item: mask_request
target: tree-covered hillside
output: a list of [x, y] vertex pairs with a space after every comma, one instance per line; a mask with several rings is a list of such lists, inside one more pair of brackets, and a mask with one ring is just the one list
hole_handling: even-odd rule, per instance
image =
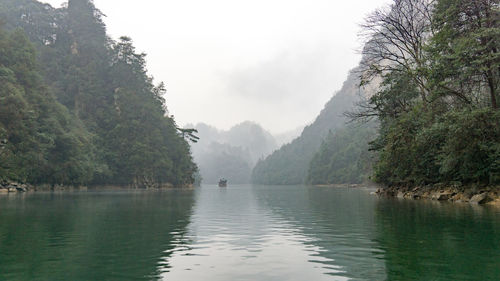
[[376, 76], [383, 78], [382, 86], [353, 117], [364, 119], [376, 117], [381, 121], [378, 138], [372, 145], [372, 149], [378, 151], [379, 159], [375, 166], [375, 180], [386, 185], [407, 187], [437, 184], [468, 185], [473, 184], [494, 185], [500, 183], [500, 113], [498, 104], [500, 81], [500, 13], [498, 1], [476, 0], [451, 0], [425, 1], [396, 0], [390, 8], [379, 10], [370, 15], [364, 25], [368, 40], [364, 49], [363, 80], [369, 80]]
[[14, 180], [31, 183], [64, 184], [110, 184], [133, 185], [139, 187], [154, 186], [167, 183], [175, 185], [191, 184], [196, 167], [191, 158], [189, 145], [179, 132], [173, 118], [169, 117], [164, 98], [165, 89], [163, 84], [154, 85], [146, 69], [145, 54], [137, 53], [130, 38], [124, 36], [116, 42], [107, 36], [101, 13], [90, 0], [71, 0], [59, 10], [33, 0], [4, 0], [0, 5], [0, 16], [4, 22], [0, 54], [0, 74], [3, 81], [0, 85], [0, 131], [2, 142], [0, 176], [1, 180]]
[[1, 143], [0, 152], [0, 180], [8, 180], [27, 181], [31, 183], [48, 183], [61, 182], [75, 184], [80, 184], [92, 178], [93, 172], [97, 168], [93, 162], [92, 156], [93, 146], [91, 142], [92, 137], [79, 121], [71, 116], [67, 109], [57, 101], [45, 84], [36, 67], [35, 50], [22, 31], [7, 32], [0, 28], [0, 139]]
[[372, 165], [375, 159], [375, 155], [369, 151], [369, 142], [374, 140], [376, 136], [375, 124], [370, 123], [368, 124], [354, 124], [338, 130], [334, 133], [332, 132], [325, 138], [318, 151], [311, 160], [308, 172], [307, 183], [314, 184], [341, 184], [352, 183], [357, 184], [369, 181], [372, 171]]
[[[362, 26], [366, 42], [362, 50], [363, 58], [357, 72], [351, 74], [343, 88], [329, 103], [313, 124], [305, 129], [302, 136], [257, 164], [253, 172], [253, 182], [267, 184], [292, 184], [303, 183], [306, 178], [309, 183], [319, 184], [357, 182], [366, 179], [372, 164], [370, 159], [375, 159], [373, 180], [387, 185], [408, 186], [442, 183], [465, 184], [497, 184], [500, 179], [500, 119], [498, 107], [500, 80], [500, 56], [498, 50], [500, 34], [500, 13], [498, 1], [452, 0], [395, 0], [391, 6], [373, 12]], [[355, 128], [338, 129], [344, 127], [344, 120], [340, 115], [349, 109], [351, 118], [364, 121], [374, 119], [381, 123], [378, 130]], [[380, 85], [368, 95], [359, 95], [364, 98], [357, 102], [353, 94], [367, 84]], [[376, 152], [371, 158], [367, 148]], [[359, 104], [357, 109], [352, 110], [353, 103]], [[329, 130], [331, 134], [324, 140]]]
[[300, 137], [285, 145], [263, 160], [259, 161], [253, 171], [252, 176], [252, 182], [260, 184], [300, 184], [306, 181], [310, 163], [314, 155], [318, 150], [323, 140], [330, 132], [334, 133], [336, 130], [345, 126], [346, 119], [344, 116], [344, 112], [352, 108], [357, 100], [364, 95], [364, 90], [359, 87], [358, 71], [354, 70], [349, 75], [348, 79], [344, 83], [340, 91], [338, 91], [326, 105], [314, 122], [310, 125], [305, 127]]

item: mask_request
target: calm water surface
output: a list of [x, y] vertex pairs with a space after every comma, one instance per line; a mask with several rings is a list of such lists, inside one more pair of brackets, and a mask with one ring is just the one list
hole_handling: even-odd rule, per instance
[[299, 281], [344, 280], [500, 280], [500, 209], [466, 205], [381, 199], [371, 195], [369, 189], [318, 188], [299, 186], [253, 186], [241, 185], [222, 189], [209, 185], [195, 190], [172, 190], [156, 192], [126, 191], [18, 194], [0, 196], [0, 280], [232, 280], [295, 280]]

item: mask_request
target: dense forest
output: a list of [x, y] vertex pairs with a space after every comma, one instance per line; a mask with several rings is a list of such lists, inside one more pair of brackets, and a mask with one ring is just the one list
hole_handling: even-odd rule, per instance
[[[343, 87], [324, 108], [315, 123], [305, 129], [301, 137], [260, 162], [253, 171], [253, 182], [269, 184], [295, 184], [307, 182], [313, 184], [358, 183], [369, 179], [388, 186], [411, 186], [441, 183], [456, 185], [480, 184], [491, 185], [500, 183], [500, 112], [498, 108], [500, 77], [500, 55], [498, 51], [500, 32], [499, 22], [500, 14], [498, 1], [480, 0], [395, 0], [389, 7], [380, 9], [369, 15], [362, 27], [362, 36], [366, 42], [362, 50], [363, 57], [359, 67], [351, 73]], [[356, 124], [346, 125], [347, 120], [341, 118], [342, 113]], [[357, 100], [352, 93], [360, 91]], [[374, 89], [367, 90], [366, 85], [373, 85]]]
[[247, 121], [236, 125], [226, 131], [222, 131], [203, 123], [200, 123], [193, 127], [197, 129], [200, 142], [193, 144], [192, 149], [194, 159], [199, 166], [200, 173], [204, 183], [215, 184], [222, 178], [228, 179], [231, 184], [240, 184], [249, 183], [251, 175], [252, 169], [258, 160], [272, 153], [277, 147], [275, 138], [258, 124]]
[[379, 136], [371, 145], [371, 149], [378, 152], [378, 159], [374, 167], [374, 180], [387, 186], [409, 186], [445, 183], [456, 185], [480, 184], [491, 185], [500, 183], [500, 113], [498, 104], [500, 80], [500, 10], [498, 1], [482, 0], [441, 0], [437, 1], [415, 0], [396, 0], [390, 9], [382, 9], [374, 12], [367, 19], [363, 27], [367, 42], [363, 50], [362, 81], [369, 81], [375, 77], [381, 77], [383, 81], [379, 90], [355, 111], [351, 113], [351, 117], [364, 120], [376, 118], [380, 121]]
[[[395, 0], [392, 4], [369, 15], [362, 26], [365, 41], [360, 65], [350, 72], [342, 88], [335, 94], [312, 124], [304, 128], [300, 136], [264, 158], [275, 149], [276, 143], [268, 133], [249, 124], [240, 124], [227, 133], [224, 141], [207, 141], [194, 146], [207, 181], [214, 182], [217, 178], [234, 176], [235, 182], [252, 182], [262, 184], [313, 184], [360, 183], [369, 179], [388, 186], [410, 186], [446, 183], [457, 185], [477, 184], [492, 185], [500, 183], [500, 112], [499, 108], [500, 58], [498, 50], [500, 34], [500, 13], [498, 0]], [[66, 185], [113, 184], [143, 187], [165, 184], [184, 185], [193, 183], [197, 168], [191, 156], [188, 140], [197, 140], [192, 131], [179, 128], [167, 111], [164, 83], [155, 84], [146, 69], [145, 54], [137, 52], [130, 38], [111, 39], [102, 20], [103, 15], [90, 0], [72, 0], [58, 9], [34, 0], [1, 0], [0, 12], [0, 181], [15, 181], [34, 184]]]
[[343, 128], [338, 129], [335, 133], [330, 132], [321, 145], [319, 149], [313, 157], [310, 163], [306, 182], [312, 184], [346, 184], [344, 183], [358, 184], [368, 182], [370, 178], [375, 155], [369, 152], [369, 141], [374, 139], [376, 135], [375, 124], [369, 123], [367, 124], [351, 124]]
[[34, 0], [2, 0], [0, 7], [0, 17], [2, 21], [0, 32], [0, 180], [39, 184], [79, 185], [84, 184], [112, 184], [148, 187], [169, 184], [178, 186], [191, 184], [197, 168], [192, 159], [189, 146], [184, 134], [168, 114], [164, 97], [165, 87], [161, 82], [156, 86], [146, 70], [145, 54], [137, 53], [130, 38], [123, 37], [116, 41], [107, 36], [102, 13], [96, 8], [91, 0], [71, 0], [61, 8], [57, 9]]

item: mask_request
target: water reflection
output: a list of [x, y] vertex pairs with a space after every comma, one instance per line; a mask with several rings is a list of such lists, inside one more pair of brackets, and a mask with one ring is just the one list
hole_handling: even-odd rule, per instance
[[385, 252], [384, 257], [386, 264], [388, 280], [500, 280], [500, 210], [496, 208], [434, 202], [399, 200], [379, 200], [376, 207], [377, 240], [382, 246]]
[[[331, 260], [318, 254], [323, 250], [312, 243], [312, 238], [305, 235], [300, 228], [294, 222], [274, 213], [267, 205], [260, 202], [262, 193], [250, 186], [234, 186], [226, 190], [211, 186], [205, 186], [198, 191], [193, 215], [186, 236], [190, 242], [190, 246], [176, 249], [170, 258], [171, 270], [163, 275], [165, 280], [312, 280], [332, 280], [332, 277], [324, 274], [330, 272], [340, 272], [338, 267], [331, 263]], [[289, 200], [300, 200], [292, 194], [285, 193], [273, 198]], [[345, 276], [338, 275], [334, 280], [346, 280]], [[324, 264], [331, 264], [327, 268]]]
[[262, 186], [232, 186], [224, 190], [212, 185], [195, 190], [173, 190], [161, 192], [88, 192], [31, 194], [0, 197], [0, 280], [260, 280], [316, 280], [500, 280], [500, 210], [476, 206], [379, 199], [363, 189]]
[[380, 199], [369, 194], [369, 190], [364, 189], [263, 186], [238, 186], [226, 190], [213, 187], [205, 187], [197, 191], [197, 197], [192, 219], [185, 236], [187, 242], [169, 253], [170, 270], [163, 275], [164, 280], [395, 280], [500, 280], [500, 214], [498, 209], [491, 209], [477, 206]]
[[260, 202], [266, 205], [277, 215], [283, 219], [291, 222], [293, 228], [298, 230], [309, 239], [302, 241], [308, 248], [312, 258], [308, 261], [319, 264], [325, 269], [325, 273], [338, 278], [343, 277], [353, 280], [385, 280], [385, 265], [383, 259], [383, 252], [374, 238], [376, 229], [373, 211], [377, 198], [369, 195], [369, 191], [364, 189], [333, 188], [299, 187], [275, 187], [271, 189], [263, 187], [256, 187], [256, 192]]
[[190, 240], [191, 246], [175, 250], [170, 258], [171, 270], [163, 276], [165, 280], [259, 280], [379, 280], [385, 278], [385, 266], [382, 258], [383, 254], [373, 239], [376, 231], [373, 212], [376, 198], [369, 196], [366, 190], [343, 190], [308, 188], [302, 186], [286, 187], [272, 186], [240, 186], [223, 189], [206, 186], [198, 191], [196, 204], [186, 237]]
[[162, 250], [179, 246], [174, 243], [182, 237], [188, 224], [194, 197], [192, 191], [166, 191], [164, 192], [114, 192], [54, 193], [5, 196], [0, 197], [0, 280], [151, 280], [159, 276], [164, 267], [157, 267], [158, 261], [166, 257]]

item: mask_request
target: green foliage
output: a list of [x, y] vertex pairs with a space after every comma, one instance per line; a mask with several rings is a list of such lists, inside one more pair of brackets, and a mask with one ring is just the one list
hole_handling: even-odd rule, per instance
[[380, 149], [379, 161], [375, 166], [375, 180], [388, 185], [395, 184], [424, 184], [435, 179], [439, 169], [435, 165], [435, 145], [440, 143], [442, 139], [438, 139], [439, 134], [428, 134], [428, 132], [421, 133], [423, 129], [426, 128], [428, 119], [421, 107], [415, 107], [413, 110], [400, 116], [397, 120], [392, 122], [379, 137], [377, 144], [383, 143]]
[[81, 184], [92, 179], [93, 172], [91, 136], [77, 121], [72, 119], [66, 108], [57, 102], [54, 97], [44, 85], [36, 67], [35, 50], [21, 30], [9, 33], [0, 30], [0, 101], [0, 126], [1, 138], [6, 141], [0, 155], [0, 180], [14, 180], [33, 183], [72, 184]]
[[426, 49], [429, 57], [429, 84], [434, 90], [434, 95], [452, 97], [458, 105], [466, 105], [475, 104], [488, 105], [498, 109], [498, 90], [500, 86], [500, 54], [498, 48], [500, 44], [500, 28], [499, 23], [500, 13], [498, 1], [456, 0], [441, 0], [436, 3], [433, 19], [435, 34], [431, 39]]
[[144, 54], [137, 54], [130, 38], [122, 37], [117, 43], [108, 38], [101, 13], [90, 0], [70, 0], [66, 7], [56, 9], [33, 0], [14, 1], [6, 0], [0, 6], [0, 15], [5, 16], [7, 29], [22, 28], [33, 44], [29, 43], [22, 31], [17, 31], [8, 36], [2, 35], [2, 45], [0, 57], [0, 79], [6, 82], [0, 85], [1, 100], [0, 111], [0, 137], [9, 140], [1, 149], [0, 176], [4, 179], [27, 181], [33, 183], [68, 184], [131, 184], [139, 187], [154, 186], [164, 183], [179, 185], [191, 184], [196, 167], [191, 158], [189, 145], [178, 130], [174, 120], [168, 116], [163, 95], [165, 91], [163, 83], [155, 87], [151, 77], [147, 73]]
[[[498, 106], [500, 79], [500, 55], [498, 51], [500, 34], [498, 1], [456, 0], [422, 1], [398, 0], [391, 5], [389, 10], [379, 10], [369, 16], [363, 26], [365, 33], [370, 35], [363, 49], [364, 58], [361, 63], [363, 79], [382, 78], [382, 82], [376, 93], [366, 98], [366, 104], [360, 103], [358, 110], [347, 115], [365, 121], [377, 118], [380, 123], [378, 138], [371, 142], [370, 149], [379, 153], [375, 168], [374, 180], [387, 185], [406, 185], [411, 186], [447, 182], [498, 184], [499, 139], [498, 132]], [[328, 104], [315, 123], [305, 130], [301, 137], [259, 163], [254, 170], [254, 182], [261, 183], [288, 184], [301, 183], [310, 162], [308, 182], [315, 183], [359, 182], [364, 174], [356, 165], [364, 154], [358, 149], [366, 149], [366, 136], [350, 128], [339, 131], [338, 118], [330, 113], [328, 123], [319, 124], [325, 112], [339, 112], [350, 109], [350, 104], [345, 104], [341, 110]], [[321, 142], [329, 130], [333, 131], [320, 146]], [[343, 89], [331, 102], [337, 97], [345, 94]]]
[[373, 161], [373, 155], [368, 151], [369, 141], [376, 134], [372, 124], [364, 124], [360, 126], [350, 126], [330, 134], [323, 142], [320, 148], [311, 161], [308, 174], [307, 182], [311, 184], [330, 184], [359, 183], [366, 182], [371, 174], [371, 165]]
[[500, 111], [487, 108], [472, 110], [465, 109], [448, 112], [438, 117], [429, 112], [423, 111], [421, 107], [417, 107], [394, 121], [382, 137], [385, 144], [380, 150], [379, 160], [375, 167], [375, 180], [386, 185], [401, 185], [410, 186], [440, 183], [457, 183], [468, 184], [472, 183], [487, 184], [496, 184], [500, 182], [499, 158], [500, 152]]
[[440, 122], [432, 126], [442, 130], [446, 137], [437, 156], [438, 161], [440, 165], [440, 173], [445, 181], [456, 181], [464, 183], [476, 182], [490, 184], [500, 183], [500, 111], [486, 108], [470, 111], [467, 110], [450, 112], [444, 115]]
[[[379, 90], [369, 101], [370, 106], [363, 116], [377, 116], [381, 123], [378, 137], [371, 145], [371, 149], [379, 152], [379, 159], [375, 166], [375, 180], [386, 185], [411, 186], [441, 183], [494, 185], [499, 183], [500, 112], [497, 105], [500, 64], [497, 46], [500, 30], [498, 19], [498, 6], [489, 1], [455, 0], [439, 0], [433, 5], [432, 23], [433, 33], [422, 48], [427, 63], [419, 66], [420, 87], [409, 78], [413, 74], [404, 69], [398, 69], [384, 74], [382, 86]], [[429, 92], [429, 99], [423, 101], [417, 97], [424, 89]]]

